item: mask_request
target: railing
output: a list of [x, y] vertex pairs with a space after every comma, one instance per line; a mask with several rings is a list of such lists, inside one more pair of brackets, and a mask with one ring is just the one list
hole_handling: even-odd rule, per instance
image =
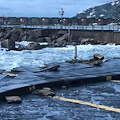
[[[78, 25], [66, 26], [65, 27], [63, 24], [62, 29], [67, 29], [82, 30], [108, 30], [119, 31], [120, 33], [120, 26], [118, 25], [101, 25], [87, 26]], [[0, 25], [0, 27], [14, 27], [18, 26], [22, 28], [34, 28], [49, 29], [61, 29], [61, 25]]]

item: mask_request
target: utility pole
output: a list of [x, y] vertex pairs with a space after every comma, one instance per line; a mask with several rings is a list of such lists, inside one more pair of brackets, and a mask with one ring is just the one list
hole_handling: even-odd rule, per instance
[[61, 10], [60, 9], [59, 14], [61, 18], [60, 22], [61, 24], [61, 28], [62, 30], [62, 26], [63, 20], [62, 20], [64, 13], [64, 11], [62, 7]]

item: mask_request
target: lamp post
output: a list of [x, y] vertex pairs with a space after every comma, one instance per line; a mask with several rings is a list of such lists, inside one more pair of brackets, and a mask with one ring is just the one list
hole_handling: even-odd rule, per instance
[[45, 18], [42, 18], [41, 22], [42, 20], [42, 26], [43, 26], [45, 22]]
[[84, 21], [83, 17], [81, 20], [82, 25], [82, 29], [83, 29]]
[[98, 23], [100, 26], [101, 22], [101, 19], [98, 19]]
[[59, 14], [61, 18], [60, 22], [61, 24], [61, 30], [62, 28], [62, 24], [63, 20], [62, 20], [64, 13], [64, 11], [62, 7], [61, 10], [60, 9]]
[[64, 17], [63, 22], [63, 24], [65, 27], [66, 30], [66, 24], [65, 26], [66, 22], [65, 24], [66, 20]]
[[21, 17], [20, 19], [19, 22], [20, 20], [20, 24], [21, 26], [24, 22], [24, 21]]

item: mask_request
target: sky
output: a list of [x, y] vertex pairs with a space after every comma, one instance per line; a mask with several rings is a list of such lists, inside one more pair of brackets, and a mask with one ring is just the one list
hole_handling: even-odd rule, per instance
[[61, 9], [62, 7], [64, 11], [64, 17], [72, 17], [76, 15], [78, 13], [91, 7], [100, 5], [114, 1], [115, 0], [0, 0], [0, 16], [11, 17], [60, 17], [59, 12]]

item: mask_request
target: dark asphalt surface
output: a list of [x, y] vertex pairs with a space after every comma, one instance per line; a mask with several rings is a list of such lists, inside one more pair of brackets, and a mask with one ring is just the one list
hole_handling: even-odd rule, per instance
[[[120, 120], [120, 112], [115, 112], [103, 109], [97, 108], [91, 107], [93, 106], [83, 105], [79, 104], [60, 100], [58, 99], [34, 95], [30, 94], [31, 95], [22, 96], [22, 103], [20, 104], [8, 104], [5, 102], [1, 102], [0, 105], [0, 120]], [[120, 108], [120, 82], [115, 82], [109, 81], [111, 82], [105, 82], [93, 84], [90, 84], [82, 86], [77, 86], [71, 87], [67, 89], [54, 89], [56, 96], [59, 96], [71, 99], [80, 100], [93, 103], [93, 104], [109, 106], [109, 107]]]
[[[77, 83], [78, 85], [78, 80], [82, 83], [93, 83], [93, 79], [88, 81], [87, 78], [94, 78], [101, 77], [105, 76], [105, 77], [110, 75], [113, 76], [118, 76], [120, 79], [120, 64], [118, 64], [120, 61], [120, 59], [111, 59], [104, 63], [100, 66], [93, 66], [86, 64], [81, 63], [79, 64], [62, 63], [58, 63], [60, 64], [60, 69], [59, 67], [58, 71], [53, 71], [39, 72], [37, 72], [41, 70], [38, 68], [26, 67], [22, 66], [14, 69], [14, 70], [21, 71], [23, 72], [18, 73], [17, 76], [13, 77], [14, 76], [9, 76], [6, 74], [0, 74], [0, 93], [1, 93], [12, 90], [22, 88], [20, 87], [24, 87], [39, 84], [43, 84], [53, 82], [59, 82], [66, 84], [67, 86], [68, 82], [71, 84], [75, 83], [77, 79]], [[100, 81], [102, 80], [97, 79], [96, 78], [94, 82]], [[105, 80], [103, 79], [102, 79], [103, 81]], [[83, 81], [81, 80], [84, 79]], [[56, 64], [58, 64], [57, 62]], [[86, 78], [86, 82], [85, 80]], [[59, 84], [61, 83], [57, 83]], [[54, 64], [55, 66], [55, 63]]]

